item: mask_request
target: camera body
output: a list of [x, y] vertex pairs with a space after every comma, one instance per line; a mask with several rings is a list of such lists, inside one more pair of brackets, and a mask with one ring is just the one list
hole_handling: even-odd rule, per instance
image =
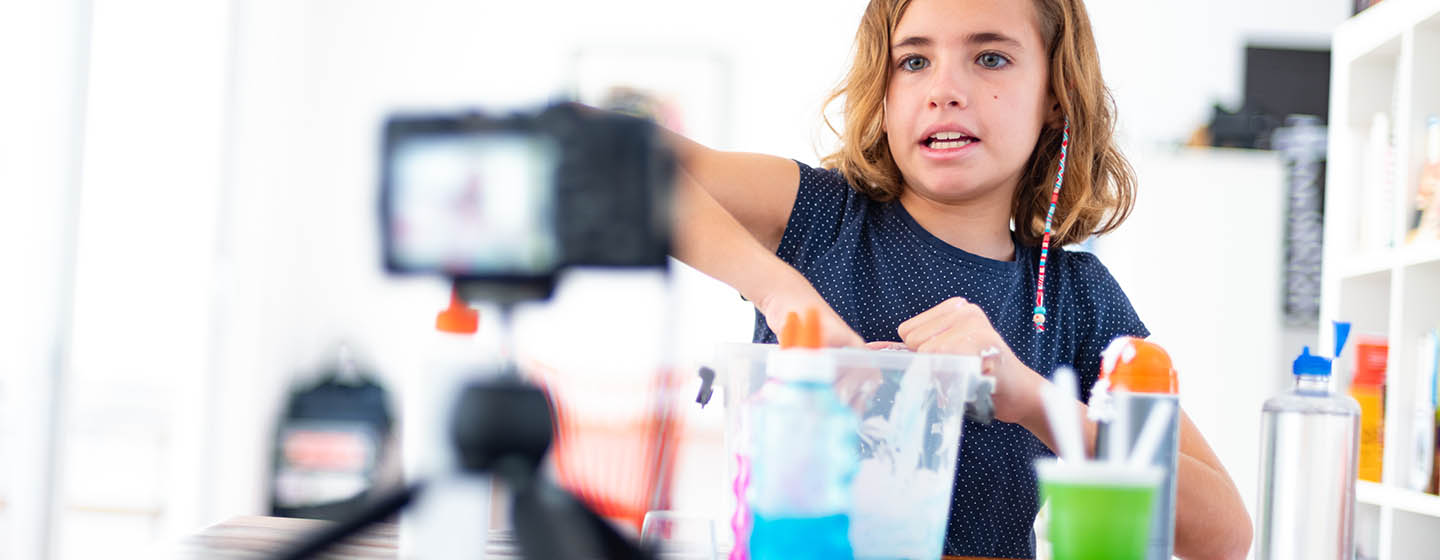
[[549, 291], [560, 271], [573, 266], [617, 267], [665, 267], [670, 241], [670, 205], [676, 161], [651, 122], [622, 115], [591, 110], [572, 104], [557, 104], [536, 113], [493, 117], [478, 113], [392, 116], [385, 124], [383, 135], [380, 208], [385, 266], [390, 273], [448, 276], [463, 285], [530, 286]]

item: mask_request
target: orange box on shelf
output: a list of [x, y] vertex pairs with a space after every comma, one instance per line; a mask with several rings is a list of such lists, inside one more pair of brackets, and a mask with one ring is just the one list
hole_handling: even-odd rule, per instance
[[1350, 391], [1351, 395], [1361, 406], [1360, 453], [1358, 475], [1359, 479], [1374, 482], [1381, 482], [1383, 462], [1385, 391], [1389, 341], [1383, 337], [1369, 336], [1360, 336], [1355, 346], [1355, 369]]

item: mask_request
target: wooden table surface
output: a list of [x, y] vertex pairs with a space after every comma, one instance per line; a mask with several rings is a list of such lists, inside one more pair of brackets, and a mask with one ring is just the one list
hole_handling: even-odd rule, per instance
[[[241, 516], [207, 528], [186, 540], [181, 546], [182, 558], [248, 559], [271, 558], [277, 553], [296, 542], [307, 532], [326, 526], [329, 522], [313, 520], [256, 516]], [[398, 526], [393, 523], [380, 523], [332, 548], [324, 557], [366, 560], [396, 560], [398, 553]]]
[[[207, 528], [186, 540], [181, 546], [181, 558], [229, 560], [270, 558], [287, 546], [292, 544], [309, 531], [325, 526], [327, 522], [314, 520], [256, 516], [241, 516]], [[398, 559], [398, 526], [393, 523], [379, 523], [332, 548], [322, 557], [327, 559], [394, 560]], [[509, 532], [493, 531], [487, 551], [488, 557], [499, 559], [519, 559], [513, 540]], [[971, 557], [946, 556], [943, 560], [997, 560]]]

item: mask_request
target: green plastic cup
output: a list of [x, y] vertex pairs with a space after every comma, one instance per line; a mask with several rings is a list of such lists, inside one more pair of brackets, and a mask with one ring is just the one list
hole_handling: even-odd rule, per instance
[[1041, 499], [1049, 502], [1047, 536], [1051, 544], [1053, 560], [1145, 560], [1157, 487], [1163, 478], [1163, 470], [1159, 466], [1131, 467], [1100, 462], [1087, 462], [1076, 464], [1062, 464], [1052, 459], [1043, 459], [1036, 462]]

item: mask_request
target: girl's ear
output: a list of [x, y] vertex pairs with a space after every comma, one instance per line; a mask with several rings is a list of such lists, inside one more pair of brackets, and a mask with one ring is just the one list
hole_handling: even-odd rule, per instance
[[1047, 126], [1054, 128], [1063, 128], [1063, 115], [1060, 104], [1054, 94], [1047, 94], [1046, 102], [1049, 106], [1049, 110], [1047, 111], [1045, 121]]

